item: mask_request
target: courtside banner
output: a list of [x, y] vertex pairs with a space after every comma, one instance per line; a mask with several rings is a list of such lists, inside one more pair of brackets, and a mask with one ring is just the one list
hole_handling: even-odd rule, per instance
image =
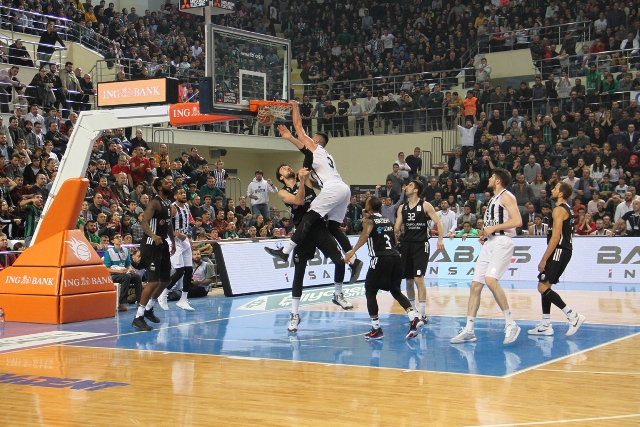
[[194, 103], [184, 103], [172, 104], [169, 109], [170, 117], [170, 124], [174, 126], [182, 126], [197, 125], [217, 122], [234, 120], [238, 120], [238, 116], [231, 116], [207, 114], [200, 113], [200, 102]]
[[[260, 241], [242, 241], [218, 242], [213, 245], [217, 263], [226, 296], [231, 296], [291, 289], [294, 272], [293, 257], [286, 263], [273, 257], [264, 251], [265, 246], [275, 248], [287, 240], [264, 240]], [[640, 239], [621, 237], [583, 237], [575, 236], [573, 241], [575, 250], [561, 282], [604, 283], [637, 283], [640, 279]], [[482, 247], [476, 238], [464, 240], [457, 239], [445, 239], [445, 251], [437, 251], [435, 238], [431, 240], [431, 253], [426, 278], [469, 281], [473, 278], [475, 262]], [[510, 281], [537, 281], [539, 262], [547, 246], [545, 238], [525, 237], [513, 239], [515, 244], [510, 266], [501, 279]], [[334, 265], [317, 250], [316, 257], [307, 265], [304, 287], [334, 284]], [[370, 258], [365, 244], [357, 253], [358, 258], [365, 262], [359, 280], [364, 280], [368, 270]], [[355, 244], [359, 236], [349, 236], [351, 243]], [[347, 267], [345, 282], [350, 279], [350, 271]]]
[[135, 105], [139, 105], [177, 103], [178, 99], [178, 80], [171, 78], [153, 78], [143, 80], [106, 82], [98, 83], [97, 94], [97, 99], [98, 107], [127, 107]]

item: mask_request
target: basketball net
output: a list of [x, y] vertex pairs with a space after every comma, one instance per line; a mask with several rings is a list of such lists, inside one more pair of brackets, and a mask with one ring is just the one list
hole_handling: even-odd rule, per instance
[[284, 120], [286, 116], [291, 112], [291, 106], [287, 104], [279, 104], [273, 103], [275, 104], [261, 105], [259, 108], [259, 114], [267, 115], [269, 110], [277, 118]]

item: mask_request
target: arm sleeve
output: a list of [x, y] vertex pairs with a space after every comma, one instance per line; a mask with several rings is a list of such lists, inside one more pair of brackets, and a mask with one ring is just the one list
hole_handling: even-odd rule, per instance
[[313, 152], [311, 152], [306, 146], [299, 150], [304, 154], [304, 156], [303, 167], [309, 170], [313, 169], [312, 168], [313, 162]]

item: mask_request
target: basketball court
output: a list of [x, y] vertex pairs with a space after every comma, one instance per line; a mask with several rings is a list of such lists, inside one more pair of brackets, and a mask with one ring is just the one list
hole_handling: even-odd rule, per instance
[[574, 337], [565, 338], [566, 325], [560, 310], [551, 311], [556, 336], [530, 338], [525, 332], [537, 322], [540, 310], [536, 283], [521, 282], [503, 283], [513, 311], [523, 332], [513, 345], [502, 346], [504, 320], [490, 293], [485, 291], [476, 330], [478, 342], [453, 346], [448, 341], [464, 323], [469, 282], [448, 282], [441, 279], [427, 283], [429, 323], [416, 340], [405, 340], [409, 322], [389, 294], [379, 294], [382, 327], [386, 336], [381, 341], [367, 342], [363, 337], [370, 327], [362, 282], [345, 287], [345, 295], [356, 307], [347, 313], [331, 303], [331, 287], [305, 289], [302, 300], [300, 332], [292, 336], [287, 333], [291, 293], [283, 292], [227, 298], [220, 295], [190, 301], [197, 311], [188, 314], [171, 303], [169, 312], [157, 312], [162, 321], [152, 332], [137, 332], [129, 325], [134, 312], [120, 313], [114, 318], [61, 325], [6, 323], [0, 341], [0, 404], [6, 425], [275, 425], [378, 425], [489, 426], [542, 425], [627, 426], [640, 424], [639, 398], [640, 394], [640, 299], [634, 286], [564, 284], [557, 287], [565, 299], [587, 316], [587, 321]]

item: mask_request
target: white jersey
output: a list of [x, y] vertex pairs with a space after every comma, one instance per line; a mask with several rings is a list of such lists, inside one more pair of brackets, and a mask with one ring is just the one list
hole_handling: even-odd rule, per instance
[[322, 188], [343, 183], [342, 179], [336, 168], [335, 162], [332, 157], [322, 146], [318, 145], [313, 153], [313, 165], [312, 163], [313, 170], [311, 173], [312, 178], [317, 181], [318, 185]]
[[[509, 211], [499, 202], [507, 190], [505, 189], [491, 199], [487, 207], [484, 218], [484, 228], [506, 223], [510, 218]], [[495, 235], [505, 235], [511, 237], [516, 235], [516, 228], [511, 228], [510, 229], [498, 231], [492, 234]]]
[[182, 234], [187, 234], [190, 220], [190, 211], [186, 204], [181, 207], [176, 203], [171, 204], [175, 207], [176, 211], [176, 215], [172, 218], [173, 222], [173, 229], [178, 232]]

